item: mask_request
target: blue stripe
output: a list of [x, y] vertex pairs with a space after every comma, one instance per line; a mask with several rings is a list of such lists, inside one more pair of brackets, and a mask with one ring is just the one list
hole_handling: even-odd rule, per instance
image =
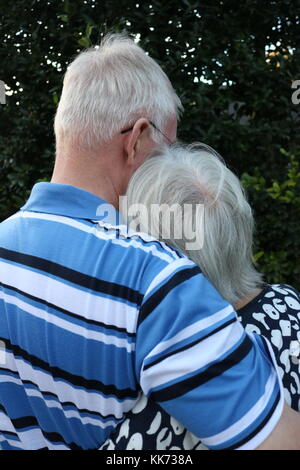
[[[199, 387], [192, 389], [182, 398], [161, 402], [161, 406], [169, 413], [175, 417], [186, 427], [202, 439], [216, 435], [225, 430], [241, 419], [258, 401], [265, 394], [265, 386], [270, 376], [271, 370], [271, 366], [264, 362], [256, 344], [254, 344], [249, 353], [234, 367], [228, 369], [222, 374], [211, 380], [208, 380]], [[199, 400], [206, 405], [201, 407], [201, 416], [194, 413], [187, 416], [186, 409], [188, 402], [191, 407], [196, 407]], [[274, 389], [272, 396], [266, 407], [266, 414], [274, 402], [274, 398], [279, 389], [277, 384]], [[263, 419], [264, 413], [258, 420]], [[228, 400], [228, 404], [226, 406], [226, 396]]]
[[173, 345], [166, 349], [162, 352], [145, 359], [144, 364], [143, 371], [151, 367], [157, 363], [163, 360], [172, 355], [177, 354], [184, 350], [194, 346], [200, 342], [204, 340], [233, 323], [237, 322], [236, 314], [233, 312], [221, 321], [217, 322], [211, 326], [202, 330], [191, 336]]
[[[65, 411], [65, 412], [69, 411], [73, 411], [78, 413], [81, 418], [89, 418], [95, 420], [99, 420], [99, 423], [105, 423], [108, 421], [112, 420], [116, 422], [120, 420], [112, 414], [105, 415], [105, 416], [98, 412], [90, 410], [78, 408], [74, 403], [66, 402], [61, 402], [57, 396], [51, 392], [47, 392], [39, 390], [38, 385], [31, 383], [26, 383], [25, 381], [24, 386], [27, 392], [29, 400], [37, 399], [41, 400], [40, 396], [33, 396], [28, 393], [31, 390], [39, 391], [37, 392], [44, 398], [45, 402], [49, 401], [53, 401], [57, 403], [57, 407]], [[79, 418], [74, 418], [81, 420]]]
[[1, 424], [0, 427], [0, 435], [6, 438], [7, 439], [21, 443], [19, 442], [21, 442], [17, 434], [11, 433], [13, 432], [8, 432], [1, 429]]
[[[4, 381], [4, 376], [8, 376], [20, 379], [17, 373], [10, 371], [0, 369], [0, 386], [1, 400], [5, 407], [5, 414], [8, 412], [12, 418], [18, 418], [24, 414], [31, 415], [32, 411], [25, 392], [23, 386], [13, 383]], [[4, 397], [14, 397], [14, 400], [7, 399]]]
[[[98, 378], [92, 378], [86, 373], [84, 377], [80, 375], [80, 369], [75, 369], [77, 373], [76, 374], [63, 369], [58, 366], [43, 360], [39, 357], [35, 356], [19, 346], [14, 345], [5, 339], [7, 350], [12, 352], [16, 358], [20, 358], [26, 363], [31, 365], [35, 370], [39, 370], [45, 373], [52, 377], [72, 386], [75, 389], [81, 390], [84, 389], [91, 392], [98, 393], [105, 398], [111, 396], [121, 401], [132, 398], [133, 399], [137, 398], [139, 392], [134, 388], [130, 388], [130, 377], [126, 384], [128, 387], [119, 387], [119, 382], [121, 382], [119, 375], [115, 377], [117, 381], [105, 382], [106, 377], [101, 376], [102, 381]], [[101, 364], [102, 358], [105, 363], [106, 357], [102, 354], [99, 363], [93, 364], [89, 370], [92, 374], [101, 371]], [[69, 350], [70, 358], [70, 368], [75, 365], [76, 367], [76, 362], [72, 353], [74, 349]], [[62, 350], [59, 358], [66, 352]], [[53, 351], [53, 356], [57, 355], [57, 351]], [[114, 373], [116, 374], [117, 370], [112, 368]], [[92, 355], [90, 357], [98, 357]], [[106, 371], [110, 370], [106, 367]], [[111, 374], [111, 372], [107, 372], [107, 374]]]
[[[185, 328], [192, 325], [197, 322], [213, 315], [223, 309], [228, 307], [228, 303], [222, 299], [213, 287], [202, 274], [198, 274], [188, 280], [188, 289], [189, 295], [187, 295], [186, 286], [187, 283], [183, 282], [172, 289], [172, 295], [161, 296], [160, 301], [156, 306], [154, 303], [154, 309], [142, 322], [138, 328], [136, 342], [137, 367], [136, 372], [138, 377], [145, 357], [149, 355], [153, 348], [157, 345], [174, 337]], [[203, 293], [203, 298], [209, 298], [210, 302], [196, 303], [195, 301], [199, 296], [199, 292]], [[169, 312], [168, 316], [164, 312]]]
[[[98, 421], [98, 424], [86, 423], [82, 422], [79, 417], [66, 417], [63, 410], [56, 407], [47, 408], [47, 404], [40, 397], [30, 397], [30, 401], [32, 408], [37, 416], [39, 416], [39, 421], [42, 428], [46, 431], [50, 431], [54, 429], [60, 429], [60, 431], [64, 436], [68, 436], [67, 441], [72, 441], [76, 440], [76, 435], [86, 434], [87, 437], [96, 439], [96, 443], [102, 440], [104, 436], [108, 434], [121, 420], [119, 419], [109, 419], [114, 422], [111, 426], [102, 427], [102, 425], [106, 423], [102, 419], [93, 417], [94, 421]], [[90, 443], [86, 443], [90, 448], [94, 445]], [[49, 417], [49, 409], [51, 414]], [[54, 423], [56, 427], [52, 427]], [[52, 425], [48, 424], [52, 422]]]
[[[160, 403], [174, 399], [187, 394], [190, 390], [203, 387], [206, 382], [212, 382], [234, 365], [234, 362], [240, 363], [243, 358], [242, 354], [248, 355], [251, 348], [251, 343], [245, 333], [228, 351], [216, 360], [214, 359], [200, 368], [186, 374], [176, 377], [176, 378], [152, 388], [149, 392], [151, 398]], [[163, 372], [163, 363], [162, 365], [162, 374]]]
[[266, 407], [256, 420], [242, 432], [231, 439], [227, 441], [222, 443], [221, 445], [211, 446], [209, 447], [213, 450], [233, 450], [243, 445], [258, 434], [261, 430], [267, 423], [272, 416], [279, 402], [280, 398], [280, 393], [278, 384], [274, 387], [272, 395]]
[[[0, 286], [2, 286], [4, 291], [11, 296], [21, 300], [29, 305], [42, 310], [45, 310], [45, 320], [48, 312], [49, 313], [58, 318], [82, 327], [82, 328], [99, 332], [127, 340], [129, 344], [133, 342], [136, 335], [137, 334], [128, 332], [125, 328], [120, 328], [113, 325], [108, 325], [102, 322], [87, 318], [83, 315], [81, 316], [50, 303], [42, 299], [40, 299], [18, 289], [4, 284], [0, 282]], [[30, 316], [32, 316], [29, 311], [23, 311]], [[12, 307], [15, 307], [11, 304], [8, 304]], [[82, 309], [84, 314], [83, 307]]]
[[60, 264], [55, 263], [46, 258], [42, 258], [11, 250], [0, 248], [0, 257], [31, 269], [44, 274], [47, 276], [64, 280], [74, 285], [83, 287], [93, 292], [98, 292], [105, 293], [117, 298], [121, 298], [137, 304], [139, 305], [142, 299], [142, 295], [137, 291], [128, 287], [124, 284], [120, 285], [112, 281], [108, 281], [104, 280], [100, 277], [95, 277], [70, 268]]
[[[9, 441], [2, 441], [0, 444], [0, 449], [5, 450], [13, 450], [11, 451], [16, 450], [16, 451], [23, 450], [18, 447], [12, 445], [7, 442]], [[8, 439], [10, 439], [9, 437]]]
[[[118, 401], [121, 413], [124, 401], [130, 400], [134, 403], [138, 394], [138, 380], [145, 357], [158, 345], [180, 333], [183, 329], [229, 306], [216, 292], [206, 279], [192, 265], [189, 272], [194, 274], [187, 283], [182, 277], [185, 267], [177, 270], [159, 285], [143, 300], [144, 295], [155, 278], [172, 261], [182, 257], [174, 251], [165, 250], [158, 241], [148, 242], [139, 237], [123, 239], [124, 247], [116, 240], [102, 240], [94, 235], [61, 223], [31, 218], [21, 217], [2, 222], [0, 233], [0, 255], [8, 262], [25, 268], [24, 274], [30, 281], [33, 271], [77, 289], [86, 298], [79, 307], [79, 313], [73, 314], [47, 302], [47, 283], [39, 299], [22, 292], [22, 275], [15, 288], [5, 291], [26, 301], [28, 306], [39, 306], [45, 313], [45, 319], [40, 319], [1, 301], [0, 336], [14, 355], [18, 368], [22, 361], [33, 366], [32, 377], [22, 386], [5, 382], [0, 384], [0, 402], [12, 417], [12, 424], [17, 429], [40, 428], [46, 440], [41, 439], [41, 446], [47, 446], [46, 438], [56, 446], [60, 443], [69, 448], [93, 448], [99, 446], [112, 428], [102, 431], [98, 425], [83, 425], [78, 417], [66, 419], [63, 411], [73, 409], [72, 399], [79, 389], [82, 393], [82, 403], [87, 403], [86, 410], [80, 410], [81, 416], [89, 416], [88, 407], [96, 408], [97, 399], [111, 397]], [[177, 418], [197, 435], [217, 434], [242, 417], [262, 395], [271, 369], [270, 363], [264, 360], [258, 345], [245, 340], [230, 359], [222, 362], [228, 351], [217, 361], [207, 365], [209, 372], [206, 377], [187, 367], [177, 382], [185, 382], [169, 388], [164, 383], [153, 393], [164, 394], [162, 404]], [[136, 352], [130, 353], [120, 348], [77, 335], [47, 322], [47, 314], [51, 313], [58, 319], [69, 319], [70, 329], [80, 324], [88, 334], [95, 332], [111, 333], [101, 323], [101, 311], [96, 323], [81, 318], [91, 301], [91, 291], [100, 298], [117, 299], [136, 308], [133, 313], [142, 306], [136, 338]], [[42, 210], [75, 218], [85, 227], [101, 230], [86, 219], [92, 218], [98, 206], [106, 202], [93, 195], [70, 186], [43, 183], [35, 188], [26, 207], [34, 211]], [[27, 396], [29, 389], [36, 389], [36, 371], [41, 371], [53, 378], [54, 389], [45, 394], [43, 398]], [[174, 345], [166, 352], [174, 356], [175, 351], [181, 351], [202, 338], [195, 331], [189, 338]], [[70, 386], [65, 396], [64, 409], [47, 407], [47, 396], [58, 405], [62, 382]], [[262, 415], [266, 420], [274, 405], [275, 390]], [[110, 328], [114, 338], [126, 338], [126, 332]], [[4, 268], [1, 272], [2, 291], [7, 283]], [[110, 414], [117, 413], [113, 405], [107, 409]], [[1, 371], [2, 377], [13, 372]], [[237, 439], [246, 439], [244, 432]], [[99, 415], [96, 422], [104, 422]], [[195, 374], [200, 383], [194, 383]], [[134, 335], [129, 339], [134, 343]], [[155, 247], [156, 254], [150, 251]], [[110, 233], [114, 237], [114, 229]]]
[[[66, 378], [73, 374], [83, 378], [82, 382], [87, 381], [100, 381], [108, 386], [114, 383], [118, 389], [131, 389], [131, 395], [138, 385], [131, 364], [131, 355], [123, 348], [110, 344], [106, 344], [98, 340], [89, 339], [61, 328], [18, 309], [11, 305], [7, 305], [7, 310], [11, 318], [10, 323], [12, 330], [11, 341], [25, 352], [15, 350], [14, 353], [29, 363], [27, 352], [37, 359], [32, 362], [34, 368], [38, 368], [44, 372], [52, 374], [56, 368], [60, 369], [59, 377]], [[18, 328], [21, 325], [28, 328], [27, 333], [20, 337]], [[53, 349], [49, 350], [45, 348], [44, 341], [53, 343]], [[104, 372], [100, 366], [104, 363], [110, 364]], [[88, 358], [87, 363], [80, 360], [80, 356]], [[39, 333], [42, 329], [46, 330], [43, 338]], [[74, 360], [74, 350], [79, 361]], [[32, 341], [33, 336], [37, 339]], [[4, 341], [9, 339], [4, 337]], [[64, 348], [67, 343], [68, 348]]]
[[[101, 273], [101, 279], [111, 281], [114, 277], [114, 282], [123, 284], [125, 278], [127, 287], [135, 289], [137, 277], [140, 277], [139, 270], [147, 255], [141, 248], [132, 245], [131, 238], [121, 240], [129, 246], [125, 247], [120, 245], [111, 240], [105, 240], [65, 224], [53, 221], [38, 219], [29, 219], [20, 219], [17, 228], [21, 233], [29, 233], [26, 225], [31, 226], [33, 240], [27, 240], [31, 247], [30, 255], [38, 257], [49, 259], [58, 264], [63, 264], [71, 269], [87, 274], [96, 273]], [[141, 247], [155, 248], [161, 253], [169, 256], [170, 262], [178, 258], [175, 252], [169, 252], [162, 249], [160, 244], [157, 240], [149, 243], [142, 240], [137, 237], [133, 240]], [[64, 238], [64, 247], [70, 248], [63, 251], [60, 249], [55, 249], [55, 243], [49, 247], [47, 240], [56, 240], [62, 237]], [[149, 251], [148, 254], [159, 263], [158, 272], [169, 263]], [[36, 243], [35, 231], [33, 229], [32, 225], [36, 227], [39, 232], [47, 233], [47, 238], [41, 238], [39, 243]], [[123, 269], [118, 269], [113, 272], [113, 277], [111, 270], [112, 266], [117, 266], [123, 264]], [[14, 249], [14, 244], [8, 242], [7, 248]], [[85, 257], [77, 256], [78, 253], [88, 253]], [[107, 261], [107, 253], [109, 253], [109, 264]], [[128, 260], [130, 260], [130, 269], [128, 269]], [[125, 269], [128, 275], [124, 275], [124, 269]], [[95, 228], [95, 234], [99, 229]], [[155, 273], [152, 272], [152, 278]]]
[[[83, 409], [78, 408], [74, 403], [66, 402], [61, 402], [58, 397], [58, 396], [51, 392], [43, 391], [39, 389], [38, 385], [28, 381], [23, 381], [19, 384], [7, 382], [4, 377], [9, 376], [20, 380], [18, 373], [7, 369], [0, 369], [0, 374], [1, 380], [0, 387], [12, 396], [19, 396], [18, 400], [9, 411], [12, 418], [17, 418], [23, 415], [24, 411], [24, 404], [21, 403], [24, 398], [24, 389], [26, 396], [26, 401], [30, 402], [32, 400], [41, 400], [40, 396], [33, 396], [28, 393], [31, 390], [37, 391], [43, 398], [45, 402], [50, 400], [56, 402], [59, 409], [66, 411], [76, 411], [81, 418], [89, 418], [95, 420], [99, 420], [99, 423], [105, 423], [111, 420], [118, 422], [120, 419], [112, 414], [105, 415], [105, 416], [98, 412], [93, 410]], [[31, 413], [31, 408], [28, 404], [27, 414]], [[0, 407], [0, 410], [5, 412], [5, 409]], [[73, 419], [79, 419], [78, 417]]]
[[132, 232], [124, 225], [120, 225], [113, 228], [112, 227], [99, 225], [97, 230], [103, 230], [104, 233], [108, 234], [112, 234], [116, 240], [123, 240], [129, 244], [130, 244], [132, 240], [139, 243], [141, 247], [147, 247], [149, 248], [154, 247], [161, 253], [165, 255], [168, 254], [174, 260], [181, 258], [185, 256], [172, 246], [155, 238], [149, 239], [151, 236], [148, 234], [141, 232]]

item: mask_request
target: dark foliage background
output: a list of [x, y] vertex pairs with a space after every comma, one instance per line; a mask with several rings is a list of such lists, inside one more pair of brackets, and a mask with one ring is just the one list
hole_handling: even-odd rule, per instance
[[255, 211], [257, 223], [256, 244], [256, 257], [259, 267], [265, 274], [269, 282], [287, 282], [300, 289], [300, 269], [299, 265], [300, 243], [300, 168], [299, 164], [300, 146], [299, 132], [300, 106], [292, 103], [292, 82], [300, 79], [300, 0], [222, 0], [201, 1], [185, 0], [162, 1], [102, 0], [69, 1], [65, 0], [0, 0], [0, 61], [1, 67], [0, 78], [8, 86], [5, 106], [0, 104], [0, 216], [2, 220], [14, 212], [23, 204], [36, 180], [49, 180], [54, 160], [53, 118], [61, 89], [63, 75], [67, 65], [79, 51], [100, 41], [102, 35], [109, 31], [127, 31], [131, 34], [140, 36], [140, 44], [164, 67], [186, 108], [179, 127], [179, 139], [186, 141], [204, 141], [217, 149], [236, 173], [242, 177]]

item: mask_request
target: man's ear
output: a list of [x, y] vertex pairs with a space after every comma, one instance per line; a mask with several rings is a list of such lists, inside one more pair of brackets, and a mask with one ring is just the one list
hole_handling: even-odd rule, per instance
[[124, 150], [125, 156], [128, 165], [133, 166], [136, 164], [136, 160], [141, 149], [142, 142], [145, 137], [149, 137], [149, 130], [150, 126], [149, 121], [145, 118], [139, 118], [134, 125], [129, 135], [124, 140]]

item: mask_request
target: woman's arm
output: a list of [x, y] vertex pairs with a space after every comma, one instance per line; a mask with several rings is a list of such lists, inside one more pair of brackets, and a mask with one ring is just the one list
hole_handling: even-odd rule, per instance
[[277, 425], [268, 437], [256, 450], [300, 450], [300, 412], [295, 411], [285, 404], [281, 418]]

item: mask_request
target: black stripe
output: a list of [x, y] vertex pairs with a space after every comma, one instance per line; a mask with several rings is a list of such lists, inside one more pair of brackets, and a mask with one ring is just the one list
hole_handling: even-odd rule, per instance
[[145, 320], [160, 303], [170, 291], [180, 284], [184, 282], [194, 276], [201, 274], [201, 269], [197, 266], [193, 266], [195, 267], [185, 269], [180, 271], [173, 275], [171, 279], [165, 284], [158, 289], [145, 303], [140, 309], [138, 321], [138, 326]]
[[5, 435], [10, 435], [14, 437], [18, 437], [18, 434], [13, 432], [11, 432], [4, 430], [0, 429], [0, 433], [7, 434]]
[[[184, 254], [179, 251], [174, 247], [167, 242], [158, 240], [158, 239], [149, 240], [145, 240], [143, 237], [141, 232], [136, 232], [133, 234], [129, 234], [127, 230], [127, 236], [124, 235], [120, 233], [120, 230], [124, 230], [122, 229], [117, 227], [113, 228], [109, 227], [109, 228], [102, 224], [97, 227], [102, 228], [106, 231], [115, 231], [116, 233], [116, 238], [118, 239], [131, 240], [135, 238], [139, 239], [145, 244], [159, 245], [163, 252], [165, 253], [169, 253], [170, 255], [175, 254], [180, 258], [184, 258], [185, 256]], [[162, 244], [163, 243], [169, 248], [170, 248], [173, 253], [168, 252]], [[98, 224], [98, 221], [94, 221], [92, 220], [91, 222]], [[126, 225], [127, 229], [129, 228]], [[176, 259], [175, 256], [174, 259]]]
[[[77, 407], [74, 403], [70, 402], [61, 402], [58, 397], [57, 395], [52, 392], [48, 391], [43, 391], [39, 390], [38, 385], [31, 381], [27, 380], [21, 380], [24, 385], [30, 384], [28, 385], [33, 385], [41, 394], [43, 396], [44, 400], [46, 400], [45, 396], [50, 395], [48, 396], [52, 397], [57, 400], [58, 403], [63, 407], [71, 406], [77, 411], [80, 413], [86, 413], [100, 418], [104, 420], [113, 419], [118, 420], [120, 419], [113, 414], [102, 415], [100, 412], [92, 411], [88, 409], [82, 409]], [[5, 369], [0, 367], [0, 371], [2, 370], [11, 374], [15, 374], [16, 378], [20, 379], [18, 372], [10, 370], [11, 369]], [[4, 411], [6, 414], [6, 411], [4, 407], [0, 404], [0, 410]]]
[[137, 291], [126, 286], [106, 281], [87, 275], [48, 260], [34, 256], [25, 254], [2, 248], [0, 248], [0, 256], [4, 259], [43, 271], [47, 273], [66, 280], [70, 282], [95, 291], [98, 292], [104, 293], [113, 297], [120, 298], [128, 301], [137, 305], [140, 305], [144, 296]]
[[221, 361], [211, 365], [205, 371], [173, 385], [151, 393], [150, 398], [158, 402], [162, 402], [174, 399], [179, 397], [224, 373], [224, 372], [240, 362], [249, 353], [253, 346], [252, 342], [248, 336], [246, 336], [238, 348], [234, 350], [231, 354]]
[[175, 354], [177, 354], [183, 351], [192, 347], [201, 342], [225, 328], [229, 325], [233, 323], [237, 322], [237, 318], [235, 317], [225, 323], [209, 333], [203, 337], [194, 341], [194, 342], [188, 344], [163, 356], [148, 364], [143, 367], [143, 370], [146, 370], [158, 363]]
[[125, 328], [121, 328], [113, 325], [108, 325], [91, 319], [85, 318], [79, 315], [73, 313], [47, 301], [43, 299], [36, 297], [21, 290], [15, 287], [0, 282], [0, 286], [13, 291], [29, 299], [37, 302], [41, 304], [54, 309], [61, 312], [66, 315], [73, 318], [78, 319], [83, 323], [89, 324], [104, 328], [109, 330], [113, 330], [121, 333], [125, 333], [129, 337], [134, 337], [137, 335], [134, 333], [129, 333]]
[[[159, 245], [159, 246], [163, 252], [174, 256], [174, 259], [176, 259], [174, 255], [175, 253], [179, 258], [183, 258], [186, 256], [183, 254], [174, 247], [168, 243], [164, 241], [160, 241], [155, 239], [153, 240], [146, 240], [138, 233], [128, 237], [131, 238], [137, 238], [141, 240], [144, 244], [150, 244]], [[163, 244], [167, 246], [171, 251], [171, 254], [163, 245]]]
[[[171, 257], [173, 254], [174, 259], [176, 259], [174, 255], [175, 253], [179, 258], [183, 258], [186, 256], [183, 254], [174, 247], [168, 243], [164, 241], [163, 242], [171, 251], [171, 253], [163, 246], [161, 241], [155, 239], [153, 240], [145, 240], [139, 232], [136, 233], [128, 236], [127, 239], [131, 239], [136, 238], [140, 239], [145, 245], [150, 244], [155, 245], [159, 245], [160, 249], [161, 247], [162, 252], [169, 254]], [[119, 238], [124, 238], [121, 234]]]
[[16, 419], [9, 418], [15, 429], [20, 431], [33, 426], [37, 428], [41, 431], [45, 438], [54, 443], [62, 443], [71, 449], [77, 449], [81, 450], [83, 449], [73, 442], [67, 443], [61, 435], [56, 432], [47, 432], [42, 429], [39, 424], [36, 418], [32, 416], [25, 416], [27, 417], [15, 418]]
[[53, 443], [61, 443], [65, 445], [71, 449], [72, 450], [82, 450], [84, 449], [73, 442], [69, 443], [66, 443], [62, 436], [59, 434], [55, 432], [46, 432], [42, 430], [41, 429], [42, 433], [46, 439]]
[[107, 395], [113, 395], [120, 399], [133, 398], [137, 398], [138, 392], [129, 388], [123, 389], [119, 389], [113, 385], [106, 385], [99, 381], [84, 378], [80, 376], [70, 373], [59, 368], [51, 366], [43, 360], [30, 354], [25, 350], [18, 346], [13, 344], [8, 339], [3, 339], [6, 343], [6, 348], [12, 350], [15, 356], [21, 357], [32, 365], [50, 373], [53, 377], [62, 379], [76, 386], [84, 388], [88, 390], [95, 390]]
[[232, 450], [237, 449], [250, 440], [262, 430], [265, 426], [272, 416], [280, 400], [280, 392], [278, 392], [274, 403], [271, 409], [265, 418], [259, 426], [248, 436], [234, 445], [226, 448], [221, 449], [223, 450]]
[[33, 416], [28, 416], [26, 417], [16, 418], [14, 419], [10, 418], [10, 419], [14, 426], [16, 430], [19, 430], [27, 428], [34, 426], [35, 427], [39, 427], [39, 425], [37, 419]]

